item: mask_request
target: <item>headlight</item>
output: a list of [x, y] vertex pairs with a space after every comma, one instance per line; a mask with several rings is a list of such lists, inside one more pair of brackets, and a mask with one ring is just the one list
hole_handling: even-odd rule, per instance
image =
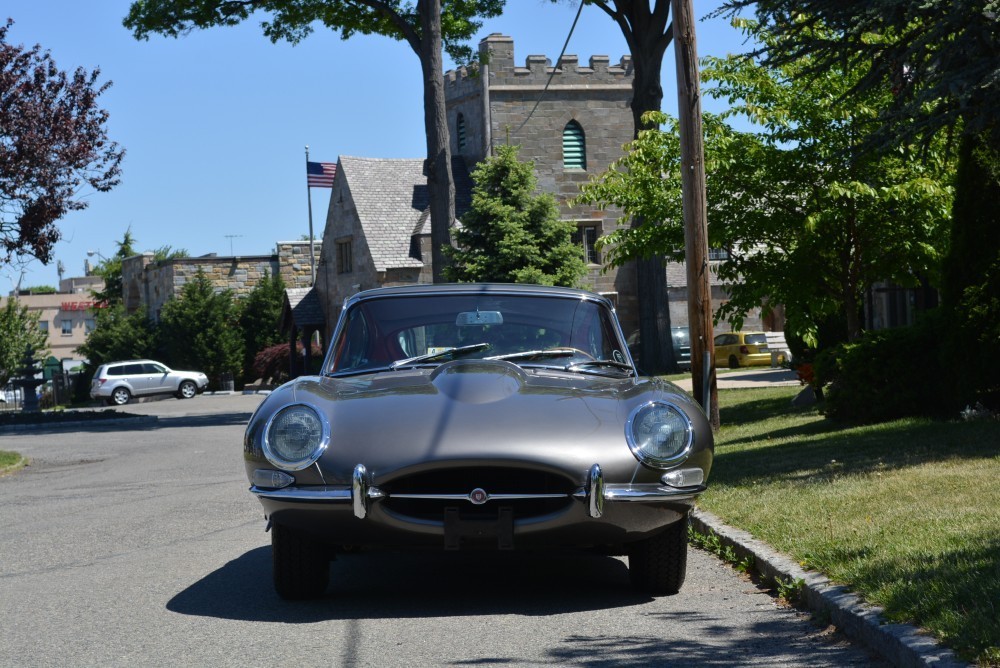
[[289, 470], [301, 470], [313, 464], [327, 447], [330, 437], [329, 425], [325, 418], [313, 407], [303, 404], [294, 404], [281, 409], [270, 418], [265, 429], [263, 441], [263, 452], [268, 461], [278, 468]]
[[628, 445], [637, 459], [648, 466], [655, 468], [668, 468], [684, 460], [690, 452], [693, 441], [693, 431], [691, 422], [683, 411], [672, 403], [656, 401], [647, 403], [634, 409], [627, 420], [625, 428]]

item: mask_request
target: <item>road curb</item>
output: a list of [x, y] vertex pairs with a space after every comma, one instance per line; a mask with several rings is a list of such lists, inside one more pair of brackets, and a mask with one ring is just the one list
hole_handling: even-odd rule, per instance
[[868, 604], [842, 586], [832, 584], [827, 577], [800, 567], [797, 563], [746, 532], [729, 526], [707, 511], [696, 509], [691, 513], [691, 525], [699, 533], [716, 535], [723, 545], [731, 547], [740, 559], [753, 557], [753, 569], [765, 580], [804, 581], [801, 597], [805, 606], [814, 612], [829, 617], [831, 622], [853, 639], [863, 644], [884, 660], [902, 668], [913, 668], [931, 666], [938, 668], [957, 668], [971, 665], [960, 660], [953, 651], [942, 647], [927, 633], [912, 625], [886, 622], [882, 614], [882, 609]]
[[89, 427], [95, 428], [139, 425], [158, 422], [158, 416], [144, 416], [140, 415], [130, 417], [84, 420], [43, 422], [23, 424], [0, 425], [0, 433], [62, 429], [71, 430], [77, 430]]

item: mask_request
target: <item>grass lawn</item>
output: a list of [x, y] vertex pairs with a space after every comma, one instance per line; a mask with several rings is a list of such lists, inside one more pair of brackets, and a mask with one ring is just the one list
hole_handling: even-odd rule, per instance
[[19, 453], [0, 450], [0, 475], [4, 474], [22, 467], [24, 463], [24, 461]]
[[798, 560], [805, 567], [820, 571], [884, 609], [889, 620], [911, 622], [927, 629], [967, 659], [986, 665], [1000, 665], [1000, 421], [950, 422], [910, 419], [876, 425], [852, 426], [827, 421], [814, 409], [795, 409], [789, 404], [798, 387], [757, 389], [719, 391], [722, 426], [716, 442], [716, 457], [708, 489], [698, 505]]

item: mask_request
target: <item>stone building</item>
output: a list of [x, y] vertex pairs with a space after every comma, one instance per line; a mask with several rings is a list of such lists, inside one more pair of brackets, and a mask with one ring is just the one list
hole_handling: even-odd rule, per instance
[[[303, 288], [312, 285], [308, 241], [283, 241], [276, 244], [275, 253], [268, 255], [234, 256], [218, 256], [214, 254], [199, 257], [155, 260], [153, 254], [145, 253], [122, 260], [123, 299], [126, 310], [132, 312], [145, 307], [150, 318], [157, 322], [162, 306], [170, 299], [178, 295], [185, 284], [202, 270], [218, 292], [229, 288], [237, 298], [248, 295], [265, 275], [280, 275], [287, 288]], [[322, 252], [322, 245], [318, 241], [314, 244], [317, 265]]]
[[[590, 267], [584, 286], [615, 301], [626, 335], [638, 328], [635, 267], [605, 270], [595, 240], [623, 224], [621, 211], [570, 204], [584, 182], [606, 170], [633, 137], [631, 56], [624, 56], [614, 65], [607, 56], [594, 56], [582, 67], [576, 55], [566, 55], [556, 68], [546, 56], [528, 55], [523, 68], [515, 64], [513, 38], [493, 33], [479, 44], [482, 65], [471, 70], [463, 68], [445, 73], [446, 104], [452, 155], [467, 168], [455, 168], [457, 196], [464, 197], [471, 185], [462, 182], [477, 163], [493, 153], [493, 147], [503, 144], [520, 145], [520, 159], [533, 162], [540, 189], [556, 196], [562, 218], [577, 223], [576, 239]], [[421, 171], [422, 160], [380, 160], [342, 157], [332, 191], [324, 237], [324, 253], [316, 284], [330, 334], [344, 299], [356, 291], [385, 285], [430, 282], [429, 215], [426, 209], [426, 180]], [[682, 263], [667, 266], [671, 321], [674, 326], [687, 326], [686, 279]], [[726, 295], [713, 271], [713, 301], [718, 305]], [[746, 328], [760, 327], [759, 313], [747, 316]], [[461, 219], [459, 202], [455, 214]]]
[[[344, 298], [362, 290], [377, 287], [432, 282], [429, 200], [422, 159], [378, 159], [341, 156], [338, 162], [323, 239], [323, 252], [317, 276], [317, 289], [323, 310], [327, 314], [326, 335], [330, 335]], [[459, 218], [467, 210], [471, 195], [471, 181], [464, 161], [457, 157], [452, 164], [456, 193], [456, 214]]]

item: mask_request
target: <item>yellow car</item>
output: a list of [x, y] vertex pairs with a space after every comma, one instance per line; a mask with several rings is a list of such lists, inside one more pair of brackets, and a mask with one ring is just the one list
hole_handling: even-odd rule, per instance
[[714, 339], [715, 352], [714, 357], [716, 367], [722, 367], [737, 368], [745, 366], [771, 366], [771, 352], [764, 332], [732, 332], [718, 335]]

